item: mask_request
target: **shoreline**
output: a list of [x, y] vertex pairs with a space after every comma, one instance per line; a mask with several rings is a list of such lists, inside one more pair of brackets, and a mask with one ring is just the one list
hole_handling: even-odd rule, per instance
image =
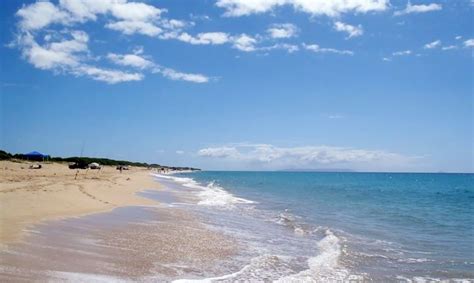
[[[252, 176], [240, 176], [242, 187], [229, 185], [235, 178], [226, 174], [212, 173], [202, 176], [171, 176], [139, 169], [135, 172], [129, 171], [126, 176], [110, 172], [103, 174], [108, 176], [91, 176], [84, 170], [83, 182], [91, 182], [95, 185], [110, 182], [114, 184], [107, 188], [86, 190], [88, 194], [102, 197], [95, 200], [102, 204], [103, 212], [84, 214], [52, 221], [42, 221], [30, 227], [23, 240], [13, 243], [0, 250], [0, 280], [8, 282], [21, 280], [86, 281], [92, 280], [117, 281], [168, 281], [185, 282], [189, 280], [274, 280], [278, 282], [295, 281], [379, 280], [406, 279], [408, 283], [417, 278], [433, 278], [437, 280], [471, 280], [472, 274], [463, 266], [449, 268], [450, 275], [440, 274], [437, 270], [438, 263], [433, 256], [428, 256], [429, 249], [422, 249], [398, 242], [386, 237], [361, 236], [355, 226], [341, 226], [342, 222], [332, 221], [328, 226], [310, 217], [325, 214], [328, 209], [321, 202], [316, 207], [320, 213], [307, 213], [291, 207], [298, 198], [288, 201], [285, 194], [264, 194], [257, 196], [247, 190], [249, 184], [259, 188]], [[267, 186], [262, 188], [272, 192], [283, 181], [277, 177], [267, 176]], [[127, 202], [120, 206], [115, 203], [105, 204], [102, 196], [113, 197], [126, 197]], [[37, 185], [37, 190], [42, 190], [42, 178], [53, 178], [37, 175], [29, 178]], [[141, 178], [154, 184], [137, 189], [136, 184]], [[133, 206], [125, 191], [137, 198], [139, 204]], [[330, 189], [323, 187], [319, 190], [323, 200], [326, 192], [333, 191], [329, 181]], [[294, 180], [289, 179], [283, 186], [289, 188]], [[413, 270], [413, 266], [427, 272], [422, 274]], [[143, 204], [142, 197], [155, 205]], [[129, 187], [116, 187], [124, 181]], [[66, 193], [76, 192], [81, 190], [67, 189]]]
[[[154, 179], [149, 170], [136, 168], [120, 174], [107, 167], [103, 172], [84, 172], [74, 181], [75, 170], [70, 170], [62, 164], [45, 164], [46, 171], [25, 169], [25, 163], [16, 164], [1, 162], [0, 184], [10, 184], [0, 192], [0, 203], [5, 210], [5, 203], [18, 208], [2, 216], [1, 228], [14, 224], [16, 218], [24, 221], [3, 232], [0, 250], [0, 280], [6, 282], [29, 281], [101, 281], [174, 280], [186, 274], [196, 278], [205, 277], [217, 273], [229, 263], [238, 250], [238, 244], [233, 237], [209, 228], [201, 218], [186, 210], [173, 205], [174, 200], [186, 201], [188, 197], [177, 193]], [[20, 215], [24, 204], [32, 205], [38, 203], [35, 209], [36, 215]], [[51, 187], [75, 184], [70, 188], [56, 191]], [[71, 207], [62, 200], [77, 202], [77, 207]], [[48, 179], [54, 178], [54, 184], [44, 183]], [[26, 193], [32, 196], [20, 200]], [[39, 209], [46, 202], [49, 206]], [[87, 194], [80, 190], [81, 185]], [[56, 211], [50, 209], [56, 206]], [[97, 197], [92, 199], [89, 195]]]
[[112, 166], [103, 166], [101, 170], [72, 170], [62, 163], [43, 163], [43, 169], [29, 169], [31, 162], [0, 161], [0, 246], [18, 242], [22, 240], [26, 234], [28, 227], [46, 221], [63, 219], [110, 211], [118, 207], [131, 206], [144, 206], [157, 205], [158, 202], [141, 196], [136, 193], [146, 190], [160, 190], [160, 184], [153, 180], [150, 170], [143, 168], [131, 168], [121, 173]]

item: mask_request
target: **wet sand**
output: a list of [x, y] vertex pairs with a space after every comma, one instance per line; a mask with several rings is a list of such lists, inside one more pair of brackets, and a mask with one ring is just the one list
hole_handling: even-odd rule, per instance
[[235, 252], [235, 243], [230, 239], [218, 233], [209, 230], [194, 217], [178, 209], [167, 207], [127, 207], [115, 209], [111, 212], [64, 220], [47, 222], [36, 226], [23, 242], [14, 244], [0, 252], [0, 282], [65, 280], [92, 281], [126, 280], [139, 281], [171, 280], [184, 276], [188, 278], [206, 277], [207, 274], [215, 274]]

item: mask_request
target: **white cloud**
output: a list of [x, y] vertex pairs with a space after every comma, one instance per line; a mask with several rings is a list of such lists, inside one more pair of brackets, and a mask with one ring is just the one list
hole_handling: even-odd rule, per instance
[[205, 148], [198, 151], [198, 155], [200, 156], [216, 158], [239, 158], [241, 155], [239, 151], [234, 147], [229, 147], [223, 146], [225, 147], [215, 147]]
[[442, 10], [442, 6], [443, 5], [434, 3], [428, 4], [412, 5], [410, 1], [407, 4], [406, 8], [404, 10], [396, 11], [393, 15], [398, 16], [409, 14], [416, 13], [425, 13], [429, 12]]
[[[462, 36], [456, 36], [455, 39], [458, 40], [462, 39]], [[473, 1], [474, 1], [474, 0], [473, 0]]]
[[123, 55], [119, 54], [109, 53], [106, 57], [116, 64], [124, 66], [127, 66], [143, 69], [149, 68], [155, 65], [150, 61], [136, 54], [127, 54]]
[[293, 53], [297, 51], [299, 51], [299, 47], [297, 45], [284, 43], [276, 43], [276, 44], [269, 46], [259, 47], [258, 50], [261, 51], [280, 50], [285, 50], [289, 53]]
[[255, 51], [257, 50], [256, 46], [257, 40], [254, 38], [245, 34], [242, 34], [234, 38], [233, 43], [233, 47], [239, 50], [246, 52], [250, 52]]
[[317, 53], [331, 53], [343, 55], [354, 55], [354, 52], [349, 50], [342, 50], [331, 48], [323, 48], [321, 47], [317, 44], [308, 44], [308, 45], [303, 43], [303, 45], [304, 49]]
[[60, 41], [49, 42], [42, 46], [37, 43], [32, 35], [28, 33], [20, 36], [17, 39], [17, 43], [21, 48], [22, 54], [25, 59], [37, 68], [47, 70], [62, 71], [75, 66], [79, 65], [81, 60], [80, 56], [87, 52], [88, 48], [87, 44], [89, 39], [88, 35], [82, 31], [73, 31], [71, 34], [71, 39], [64, 39]]
[[72, 70], [72, 73], [79, 76], [87, 76], [95, 80], [102, 81], [111, 84], [113, 84], [130, 81], [139, 81], [144, 78], [143, 74], [139, 73], [130, 73], [117, 70], [113, 70], [100, 68], [93, 66], [86, 65], [82, 65]]
[[197, 34], [197, 37], [199, 41], [208, 43], [209, 44], [223, 44], [228, 42], [229, 41], [229, 37], [227, 33], [219, 32], [208, 32], [206, 33], [201, 33]]
[[81, 22], [89, 20], [96, 20], [97, 18], [96, 14], [105, 13], [109, 10], [112, 3], [111, 1], [107, 1], [105, 0], [101, 1], [89, 0], [60, 0], [60, 6], [71, 14], [76, 19]]
[[[296, 52], [300, 49], [297, 45], [284, 43], [276, 43], [272, 45], [264, 46], [257, 46], [260, 40], [255, 37], [246, 34], [234, 35], [229, 35], [228, 33], [220, 32], [213, 32], [199, 33], [194, 36], [184, 32], [180, 33], [174, 32], [168, 32], [160, 35], [160, 38], [165, 40], [174, 39], [194, 45], [214, 45], [231, 44], [232, 47], [236, 49], [244, 52], [267, 51], [276, 50], [278, 49], [285, 50], [290, 53]], [[256, 36], [260, 38], [262, 38], [258, 35]]]
[[470, 48], [474, 47], [474, 39], [469, 39], [465, 41], [464, 42], [464, 46], [467, 47], [472, 47]]
[[16, 15], [21, 18], [19, 25], [24, 30], [31, 31], [43, 28], [51, 24], [58, 23], [65, 25], [79, 22], [82, 23], [91, 20], [95, 21], [100, 14], [108, 14], [112, 16], [112, 22], [107, 23], [106, 27], [122, 32], [126, 34], [139, 33], [151, 36], [155, 36], [161, 32], [161, 28], [156, 25], [162, 13], [166, 10], [157, 8], [151, 5], [135, 2], [129, 2], [126, 0], [103, 0], [99, 1], [93, 0], [60, 0], [57, 6], [50, 2], [37, 2], [23, 7], [18, 11]]
[[389, 4], [389, 0], [335, 0], [329, 1], [319, 0], [315, 1], [307, 0], [218, 0], [216, 4], [219, 7], [225, 9], [225, 16], [235, 17], [269, 12], [278, 7], [285, 6], [290, 6], [299, 11], [314, 15], [324, 15], [332, 17], [340, 16], [338, 15], [349, 12], [360, 13], [365, 13], [375, 11], [382, 11], [388, 8]]
[[352, 166], [356, 165], [371, 166], [375, 167], [380, 166], [396, 166], [405, 165], [417, 159], [417, 157], [408, 157], [400, 154], [379, 150], [357, 149], [345, 147], [325, 146], [280, 147], [269, 144], [238, 144], [234, 145], [203, 148], [197, 152], [198, 156], [209, 158], [224, 160], [230, 162], [238, 162], [244, 164], [253, 164], [265, 168], [311, 168], [325, 166]]
[[355, 26], [338, 21], [334, 23], [334, 29], [338, 31], [347, 33], [348, 34], [348, 38], [357, 37], [363, 35], [364, 32], [362, 27], [361, 25]]
[[383, 57], [382, 60], [386, 62], [388, 62], [392, 61], [392, 59], [388, 57]]
[[[106, 28], [119, 31], [125, 35], [136, 34], [143, 34], [149, 36], [156, 36], [164, 32], [178, 32], [188, 24], [182, 21], [162, 18], [161, 15], [167, 11], [145, 3], [131, 2], [127, 0], [59, 0], [58, 4], [46, 1], [39, 1], [22, 7], [16, 14], [18, 18], [18, 32], [16, 41], [9, 45], [19, 48], [24, 58], [36, 68], [51, 71], [55, 73], [70, 74], [76, 76], [83, 76], [112, 84], [121, 82], [142, 80], [144, 76], [141, 72], [122, 70], [123, 68], [134, 68], [142, 71], [147, 70], [173, 80], [181, 80], [200, 83], [208, 82], [209, 78], [201, 74], [183, 73], [170, 68], [160, 66], [140, 55], [144, 52], [142, 47], [135, 50], [133, 54], [120, 54], [110, 53], [105, 57], [122, 68], [122, 69], [112, 69], [91, 65], [90, 61], [99, 62], [102, 56], [93, 56], [88, 48], [89, 38], [87, 33], [76, 30], [70, 31], [71, 27], [91, 21], [96, 21], [99, 15], [107, 16]], [[216, 33], [198, 34], [198, 40], [216, 44], [223, 41], [222, 34]], [[41, 36], [44, 40], [43, 44], [38, 43], [36, 36]], [[48, 27], [54, 24], [58, 26]]]
[[189, 15], [192, 20], [201, 21], [209, 21], [213, 20], [209, 16], [204, 14], [202, 15], [197, 15], [192, 13]]
[[[118, 1], [114, 1], [110, 8], [112, 14], [117, 18], [122, 19], [128, 21], [140, 21], [144, 22], [156, 19], [165, 11], [154, 7], [154, 6], [142, 3], [134, 2]], [[100, 2], [99, 0], [95, 2]]]
[[50, 70], [57, 73], [71, 74], [75, 76], [84, 76], [95, 80], [102, 81], [112, 84], [120, 82], [143, 80], [143, 75], [139, 73], [132, 73], [115, 70], [105, 69], [89, 65], [84, 62], [89, 51], [88, 46], [89, 36], [84, 31], [73, 31], [69, 33], [70, 39], [64, 39], [57, 41], [48, 42], [44, 45], [38, 44], [32, 35], [28, 33], [20, 35], [17, 39], [17, 45], [21, 50], [23, 57], [36, 68], [46, 70]]
[[270, 26], [267, 30], [267, 32], [272, 38], [277, 39], [286, 38], [290, 38], [296, 36], [298, 32], [298, 28], [293, 24], [289, 23], [284, 23], [286, 24], [274, 24]]
[[200, 74], [186, 73], [180, 72], [170, 68], [160, 66], [149, 60], [139, 55], [143, 54], [143, 49], [140, 48], [136, 50], [134, 54], [120, 54], [108, 53], [107, 58], [113, 62], [118, 65], [137, 68], [142, 70], [149, 69], [152, 73], [156, 74], [160, 74], [165, 77], [174, 80], [178, 80], [191, 82], [198, 83], [205, 83], [211, 81], [207, 76]]
[[119, 31], [127, 35], [129, 35], [137, 33], [149, 36], [155, 36], [161, 33], [163, 30], [152, 23], [140, 21], [119, 21], [115, 22], [106, 24], [106, 27], [113, 30]]
[[91, 21], [95, 21], [99, 15], [108, 16], [109, 21], [105, 25], [107, 28], [121, 32], [127, 35], [138, 33], [149, 36], [156, 36], [165, 31], [175, 31], [185, 27], [187, 23], [178, 20], [162, 18], [161, 15], [167, 11], [148, 4], [136, 2], [128, 2], [128, 0], [60, 0], [57, 6], [50, 2], [38, 2], [25, 6], [17, 12], [17, 16], [21, 18], [20, 23], [21, 28], [28, 31], [40, 29], [54, 23], [58, 23], [64, 25], [69, 25]]
[[206, 83], [210, 81], [210, 79], [206, 76], [201, 74], [185, 73], [174, 70], [169, 68], [164, 68], [160, 67], [155, 69], [153, 72], [162, 74], [165, 77], [174, 80], [178, 80], [191, 82], [198, 83]]
[[441, 42], [440, 40], [436, 40], [436, 41], [431, 42], [424, 45], [424, 49], [433, 49], [441, 46]]
[[161, 19], [160, 21], [160, 25], [167, 29], [174, 30], [179, 30], [188, 26], [191, 26], [195, 24], [192, 22], [186, 22], [181, 20], [171, 19]]
[[267, 51], [278, 50], [285, 50], [289, 53], [297, 52], [300, 48], [297, 45], [285, 43], [276, 43], [269, 45], [259, 45], [263, 40], [269, 39], [259, 35], [253, 36], [245, 34], [236, 35], [232, 35], [222, 32], [213, 32], [199, 33], [195, 36], [191, 35], [186, 32], [168, 32], [160, 35], [159, 37], [165, 40], [174, 39], [194, 45], [215, 45], [230, 44], [235, 49], [245, 52]]
[[228, 43], [231, 39], [227, 33], [221, 32], [212, 32], [200, 33], [195, 36], [193, 36], [185, 32], [180, 34], [174, 33], [169, 33], [164, 35], [162, 39], [168, 39], [172, 38], [195, 45], [220, 45], [226, 43]]
[[404, 56], [411, 55], [412, 53], [412, 51], [410, 50], [404, 50], [402, 51], [393, 52], [392, 55], [394, 56]]
[[[193, 35], [183, 31], [184, 28], [195, 23], [172, 19], [166, 19], [161, 16], [167, 11], [148, 4], [123, 0], [59, 0], [58, 5], [48, 2], [40, 2], [25, 6], [18, 11], [17, 15], [20, 19], [20, 26], [26, 31], [41, 29], [53, 23], [64, 25], [72, 25], [89, 21], [96, 21], [101, 14], [109, 20], [104, 24], [106, 28], [120, 32], [126, 35], [139, 34], [162, 39], [173, 39], [196, 45], [214, 45], [231, 44], [233, 48], [246, 52], [250, 52], [259, 50], [256, 45], [258, 41], [255, 37], [245, 34], [236, 35], [232, 36], [224, 32], [204, 32]], [[291, 24], [277, 24], [270, 27], [268, 31], [273, 38], [288, 38], [296, 35], [297, 27]], [[264, 47], [260, 50], [286, 49], [289, 53], [296, 51], [297, 47], [287, 44], [275, 44], [272, 46]], [[131, 64], [121, 64], [126, 67]], [[115, 57], [116, 61], [120, 58]], [[174, 74], [169, 76], [176, 77]]]
[[21, 29], [29, 31], [36, 30], [43, 28], [51, 24], [56, 23], [68, 23], [70, 19], [67, 13], [59, 9], [53, 4], [49, 2], [37, 2], [23, 7], [17, 11], [16, 15], [21, 18], [19, 22], [19, 25]]
[[122, 27], [128, 34], [133, 30], [141, 32], [145, 30], [152, 30], [151, 26], [154, 26], [154, 22], [159, 19], [162, 13], [166, 11], [165, 9], [160, 9], [154, 6], [143, 3], [135, 2], [129, 2], [126, 0], [60, 0], [59, 7], [69, 12], [76, 21], [96, 20], [98, 14], [109, 14], [119, 21], [113, 23], [109, 23], [108, 26], [113, 27], [118, 30]]
[[457, 49], [458, 47], [455, 45], [448, 45], [450, 46], [446, 46], [442, 47], [443, 52], [444, 51]]
[[181, 155], [183, 155], [185, 152], [182, 150], [176, 150], [176, 154]]

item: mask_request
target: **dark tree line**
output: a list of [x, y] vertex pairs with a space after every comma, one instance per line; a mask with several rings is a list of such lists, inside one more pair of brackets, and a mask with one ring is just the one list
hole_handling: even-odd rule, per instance
[[[133, 166], [137, 167], [158, 168], [160, 169], [163, 168], [171, 170], [191, 170], [195, 171], [200, 169], [189, 167], [179, 167], [165, 166], [153, 163], [152, 164], [141, 162], [136, 162], [121, 160], [117, 160], [106, 158], [84, 157], [65, 157], [67, 158], [59, 157], [52, 157], [48, 159], [48, 161], [59, 162], [67, 162], [84, 163], [89, 164], [94, 162], [98, 163], [102, 165], [108, 165], [112, 166], [123, 165]], [[13, 159], [28, 160], [23, 154], [12, 154], [2, 150], [0, 150], [0, 160], [9, 160]]]

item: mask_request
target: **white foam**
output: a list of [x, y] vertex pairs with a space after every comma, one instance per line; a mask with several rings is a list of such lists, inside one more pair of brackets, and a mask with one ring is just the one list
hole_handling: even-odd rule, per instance
[[280, 225], [286, 226], [293, 229], [295, 235], [299, 236], [303, 236], [308, 233], [297, 221], [295, 216], [289, 213], [287, 208], [284, 213], [280, 213], [276, 219], [275, 218], [274, 222]]
[[227, 191], [223, 188], [215, 184], [215, 182], [211, 182], [206, 186], [201, 185], [192, 178], [180, 177], [165, 175], [157, 174], [153, 174], [155, 177], [160, 178], [171, 180], [185, 187], [197, 190], [197, 195], [200, 200], [197, 205], [210, 206], [216, 206], [220, 207], [231, 208], [237, 204], [251, 204], [256, 202], [246, 199], [237, 197]]
[[191, 178], [181, 177], [171, 176], [173, 175], [155, 174], [150, 174], [157, 178], [160, 178], [170, 180], [180, 184], [191, 184], [189, 185], [198, 184]]
[[349, 272], [338, 264], [342, 252], [339, 238], [329, 230], [326, 230], [326, 234], [324, 238], [318, 242], [317, 246], [318, 246], [320, 253], [316, 256], [308, 259], [308, 269], [302, 271], [296, 274], [283, 277], [275, 282], [310, 282], [333, 281], [345, 280], [349, 277]]
[[251, 204], [255, 202], [246, 199], [237, 197], [228, 192], [221, 187], [217, 185], [213, 182], [212, 182], [205, 187], [201, 187], [203, 190], [197, 195], [202, 199], [198, 203], [199, 205], [212, 206], [217, 206], [230, 207], [236, 204]]
[[410, 283], [461, 283], [471, 283], [474, 281], [471, 279], [456, 278], [448, 279], [442, 279], [438, 278], [428, 277], [417, 276], [412, 278], [408, 278], [403, 276], [398, 276], [395, 278], [397, 278], [399, 282]]
[[97, 283], [108, 282], [127, 282], [126, 280], [119, 278], [105, 275], [93, 274], [81, 273], [71, 272], [51, 271], [47, 273], [52, 277], [49, 282], [91, 282]]
[[251, 259], [250, 263], [246, 265], [240, 270], [236, 272], [217, 277], [198, 279], [181, 279], [173, 281], [173, 283], [191, 283], [202, 282], [206, 283], [216, 281], [227, 280], [224, 282], [268, 282], [270, 278], [284, 274], [288, 274], [289, 272], [287, 265], [292, 258], [293, 257], [286, 257], [266, 254]]
[[229, 274], [218, 277], [207, 278], [203, 279], [180, 279], [172, 281], [174, 283], [210, 283], [216, 280], [225, 280], [229, 279], [234, 278], [246, 271], [250, 266], [249, 264], [242, 269], [241, 270], [234, 273]]
[[426, 258], [402, 258], [397, 260], [400, 262], [411, 263], [417, 263], [428, 262], [432, 262], [433, 260]]
[[243, 282], [256, 282], [267, 281], [273, 277], [276, 282], [284, 283], [291, 282], [331, 282], [349, 280], [364, 280], [360, 276], [354, 275], [350, 275], [348, 270], [339, 265], [339, 259], [342, 253], [341, 248], [340, 239], [329, 230], [327, 230], [326, 235], [322, 240], [317, 243], [320, 252], [317, 256], [307, 259], [308, 268], [294, 275], [291, 262], [296, 258], [277, 255], [263, 255], [252, 259], [250, 263], [237, 272], [217, 277], [201, 279], [183, 279], [172, 281], [178, 283], [191, 283], [202, 282], [206, 283], [223, 280]]

